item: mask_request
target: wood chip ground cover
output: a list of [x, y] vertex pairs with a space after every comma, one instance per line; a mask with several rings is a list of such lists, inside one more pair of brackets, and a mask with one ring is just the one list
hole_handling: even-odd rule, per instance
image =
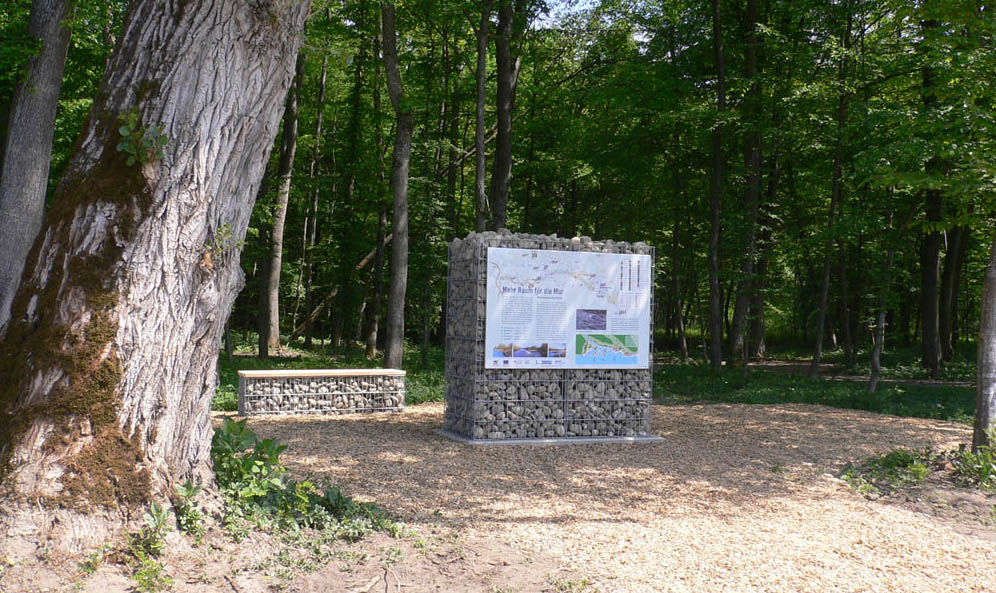
[[[251, 558], [265, 546], [252, 543], [174, 553], [169, 560], [177, 591], [361, 591], [521, 593], [561, 591], [616, 593], [673, 592], [982, 592], [996, 589], [996, 539], [992, 527], [961, 513], [939, 513], [931, 495], [867, 500], [836, 477], [846, 463], [898, 447], [947, 449], [971, 438], [969, 426], [807, 405], [687, 405], [654, 407], [654, 432], [666, 440], [655, 444], [471, 447], [437, 436], [444, 406], [436, 403], [408, 407], [404, 413], [346, 417], [267, 417], [250, 419], [250, 426], [262, 437], [274, 437], [288, 445], [285, 461], [294, 473], [326, 476], [359, 499], [376, 501], [421, 535], [401, 542], [382, 535], [342, 548], [317, 572], [280, 575], [279, 556], [271, 549], [269, 569], [253, 568]], [[103, 570], [83, 582], [83, 590], [126, 590], [128, 580], [100, 579]], [[27, 584], [22, 590], [41, 590], [37, 581], [7, 578], [0, 585]], [[993, 501], [973, 494], [974, 509]]]
[[996, 588], [996, 546], [990, 538], [961, 533], [943, 519], [863, 498], [834, 477], [847, 462], [900, 447], [947, 449], [971, 438], [968, 426], [806, 405], [755, 406], [737, 405], [655, 406], [654, 433], [666, 438], [664, 443], [643, 445], [582, 445], [535, 447], [468, 447], [436, 436], [443, 409], [442, 404], [424, 404], [399, 415], [329, 419], [317, 417], [252, 420], [254, 430], [288, 443], [292, 469], [328, 475], [357, 495], [376, 500], [414, 525], [450, 525], [475, 542], [501, 541], [529, 553], [549, 555], [594, 582], [602, 592], [681, 591], [985, 591]]

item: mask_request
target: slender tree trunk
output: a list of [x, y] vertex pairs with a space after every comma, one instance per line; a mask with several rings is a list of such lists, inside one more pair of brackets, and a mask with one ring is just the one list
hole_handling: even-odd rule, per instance
[[983, 446], [992, 446], [991, 436], [996, 417], [996, 238], [990, 248], [990, 255], [984, 278], [982, 299], [980, 306], [980, 329], [977, 350], [977, 370], [975, 411], [972, 450], [976, 451]]
[[[160, 1], [132, 1], [120, 39], [95, 98], [91, 116], [56, 192], [41, 235], [27, 262], [25, 281], [14, 300], [12, 317], [0, 353], [0, 429], [0, 467], [6, 468], [0, 522], [5, 532], [70, 550], [103, 542], [141, 505], [170, 497], [185, 479], [212, 483], [210, 402], [215, 392], [218, 348], [231, 305], [243, 282], [238, 245], [245, 235], [256, 189], [270, 152], [310, 2], [285, 2], [272, 13], [235, 0], [185, 4], [182, 11]], [[162, 157], [151, 151], [131, 166], [117, 148], [122, 115], [135, 113], [141, 130], [163, 134]], [[216, 243], [225, 225], [231, 232], [231, 242]]]
[[295, 298], [294, 306], [292, 314], [292, 322], [291, 327], [296, 327], [298, 315], [303, 295], [303, 285], [305, 269], [304, 258], [307, 251], [307, 230], [310, 223], [307, 214], [304, 220], [304, 228], [301, 237], [301, 249], [302, 257], [298, 271], [294, 292]]
[[[822, 352], [830, 285], [832, 253], [833, 249], [833, 235], [835, 228], [835, 215], [842, 196], [843, 155], [844, 138], [849, 96], [848, 91], [841, 89], [835, 120], [836, 128], [836, 136], [832, 169], [831, 202], [829, 211], [822, 276], [816, 327], [816, 338], [813, 357], [807, 374], [813, 378], [818, 375]], [[845, 2], [848, 13], [845, 29], [842, 33], [842, 44], [846, 52], [851, 47], [851, 31], [853, 14], [850, 10], [850, 2]], [[838, 66], [838, 81], [842, 86], [846, 79], [846, 57], [841, 57]]]
[[[884, 280], [878, 299], [878, 310], [876, 316], [876, 323], [873, 336], [873, 348], [871, 354], [871, 374], [868, 386], [868, 392], [875, 392], [881, 376], [881, 357], [884, 347], [886, 315], [892, 278], [891, 279], [895, 248], [891, 236], [887, 234], [888, 247], [884, 272]], [[887, 222], [887, 231], [891, 234], [893, 214], [890, 209]], [[890, 198], [892, 192], [890, 187]]]
[[[373, 288], [372, 300], [367, 310], [367, 327], [365, 339], [366, 349], [366, 358], [373, 359], [376, 355], [379, 342], [378, 337], [382, 309], [384, 265], [385, 259], [385, 237], [389, 204], [385, 198], [382, 202], [378, 219], [377, 241], [372, 282]], [[380, 76], [374, 76], [373, 95], [376, 146], [378, 162], [378, 193], [387, 186], [385, 155], [385, 143], [381, 119], [381, 97]]]
[[[268, 270], [269, 262], [269, 257], [262, 257], [254, 269], [254, 275], [258, 280], [257, 309], [257, 357], [262, 359], [269, 358], [268, 338], [269, 334], [268, 293], [266, 284], [269, 276]], [[270, 170], [265, 167], [263, 176], [258, 187], [254, 203], [262, 200], [267, 195], [270, 178]], [[259, 239], [261, 252], [269, 254], [269, 235], [260, 232]]]
[[366, 356], [369, 360], [376, 356], [378, 340], [378, 331], [382, 305], [384, 256], [385, 248], [384, 237], [386, 230], [388, 204], [386, 200], [382, 205], [378, 221], [377, 243], [373, 276], [374, 291], [368, 310], [368, 318], [367, 332], [365, 337], [366, 349]]
[[717, 110], [719, 119], [712, 133], [712, 163], [710, 201], [710, 226], [708, 262], [710, 291], [710, 357], [713, 370], [722, 370], [723, 310], [721, 287], [719, 277], [719, 243], [721, 223], [720, 217], [723, 173], [723, 162], [722, 145], [723, 127], [721, 121], [726, 104], [725, 71], [719, 4], [719, 0], [712, 0], [712, 13], [714, 56], [717, 78]]
[[757, 251], [759, 255], [755, 270], [755, 286], [752, 294], [750, 328], [750, 356], [755, 359], [763, 358], [766, 354], [765, 292], [767, 285], [768, 263], [768, 252], [771, 247], [773, 222], [770, 215], [764, 210], [775, 203], [781, 174], [780, 155], [776, 146], [771, 161], [771, 169], [766, 190], [765, 209], [759, 208], [759, 215], [762, 221]]
[[[939, 326], [939, 290], [941, 233], [936, 230], [928, 231], [922, 244], [921, 253], [921, 312], [923, 359], [923, 364], [932, 378], [939, 375], [941, 361], [941, 348]], [[926, 206], [927, 222], [938, 223], [942, 218], [942, 200], [940, 190], [926, 190]]]
[[516, 81], [521, 59], [512, 56], [511, 47], [515, 12], [512, 0], [499, 0], [497, 29], [495, 38], [497, 81], [497, 131], [491, 193], [492, 215], [491, 226], [496, 229], [506, 227], [507, 210], [512, 168], [512, 113], [514, 106]]
[[[923, 367], [927, 369], [931, 377], [937, 377], [940, 371], [941, 357], [941, 343], [939, 323], [939, 298], [940, 254], [942, 237], [940, 232], [936, 227], [942, 219], [943, 197], [941, 190], [936, 188], [927, 188], [925, 192], [925, 205], [926, 221], [929, 226], [921, 251], [921, 319], [922, 327]], [[924, 111], [933, 112], [937, 106], [935, 71], [927, 63], [930, 58], [925, 58], [925, 63], [922, 69], [921, 95]], [[924, 165], [928, 176], [936, 177], [941, 175], [943, 166], [938, 156], [931, 156]], [[925, 37], [929, 34], [929, 30], [939, 28], [940, 22], [933, 20], [924, 20], [921, 24]]]
[[[325, 96], [327, 86], [328, 52], [323, 55], [317, 101], [317, 112], [314, 144], [311, 161], [309, 167], [309, 179], [312, 184], [312, 197], [309, 215], [311, 222], [310, 229], [306, 224], [307, 244], [305, 255], [305, 311], [309, 313], [313, 308], [314, 298], [313, 289], [315, 272], [314, 267], [314, 252], [317, 246], [320, 198], [320, 189], [317, 179], [319, 172], [322, 137], [323, 131]], [[313, 330], [311, 318], [308, 314], [305, 320], [305, 348], [311, 348]]]
[[485, 191], [486, 163], [485, 116], [487, 65], [488, 27], [491, 11], [491, 0], [484, 0], [479, 27], [477, 31], [476, 109], [475, 132], [475, 226], [477, 233], [485, 230], [487, 222], [487, 197]]
[[387, 334], [384, 363], [385, 368], [401, 368], [403, 355], [405, 298], [407, 285], [408, 263], [408, 192], [409, 170], [414, 122], [412, 111], [405, 103], [398, 59], [395, 8], [392, 2], [382, 2], [384, 59], [387, 75], [388, 89], [397, 120], [392, 167], [391, 187], [394, 202], [392, 222], [392, 233], [394, 237], [391, 262], [391, 278], [388, 297]]
[[758, 68], [758, 40], [757, 36], [758, 16], [758, 0], [746, 0], [746, 59], [745, 76], [749, 87], [745, 104], [745, 117], [748, 128], [745, 135], [744, 156], [747, 173], [747, 184], [745, 190], [746, 226], [744, 233], [744, 253], [741, 263], [741, 276], [736, 296], [731, 334], [731, 359], [739, 359], [746, 350], [744, 341], [746, 332], [748, 310], [756, 284], [753, 277], [756, 252], [756, 232], [761, 184], [761, 145], [759, 104], [760, 98], [760, 87], [756, 80]]
[[[959, 314], [959, 300], [960, 288], [963, 276], [962, 271], [966, 257], [968, 247], [971, 240], [971, 227], [966, 226], [965, 231], [961, 239], [959, 247], [960, 252], [956, 262], [952, 289], [950, 321], [951, 329], [951, 337], [952, 357], [957, 350], [960, 335], [959, 328], [961, 317]], [[964, 309], [970, 312], [973, 307], [969, 306]]]
[[[327, 310], [338, 294], [338, 287], [334, 287], [326, 296], [308, 315], [313, 323], [317, 322], [323, 313], [331, 313]], [[375, 259], [376, 248], [369, 251], [353, 268], [354, 272], [360, 272]], [[289, 341], [293, 341], [302, 335], [305, 329], [305, 323], [302, 323], [294, 329], [288, 338]], [[392, 239], [392, 235], [388, 234], [383, 240], [382, 246], [390, 243]]]
[[963, 247], [968, 231], [968, 226], [956, 226], [948, 234], [948, 243], [943, 262], [943, 270], [941, 275], [939, 313], [939, 336], [942, 359], [949, 362], [953, 356], [952, 335], [956, 317], [955, 292], [960, 279], [957, 274], [960, 269], [960, 260], [964, 255], [965, 251]]
[[848, 367], [853, 366], [856, 362], [851, 323], [850, 296], [850, 288], [848, 276], [847, 253], [846, 247], [842, 241], [839, 247], [839, 257], [840, 295], [840, 303], [841, 327], [845, 356], [845, 362]]
[[40, 44], [41, 50], [27, 65], [25, 77], [15, 88], [8, 115], [9, 119], [3, 146], [0, 176], [0, 251], [3, 255], [0, 259], [0, 336], [9, 317], [11, 305], [20, 283], [29, 252], [42, 227], [56, 114], [71, 31], [65, 24], [69, 13], [69, 0], [33, 0], [28, 25], [28, 34]]
[[283, 127], [278, 175], [278, 182], [273, 224], [271, 230], [269, 265], [267, 269], [266, 286], [268, 324], [267, 343], [269, 351], [279, 351], [280, 345], [279, 292], [282, 264], [284, 230], [297, 145], [298, 111], [298, 94], [304, 73], [304, 57], [303, 53], [297, 57], [294, 81], [287, 95], [283, 119]]
[[675, 300], [676, 320], [680, 355], [683, 360], [688, 358], [688, 348], [685, 333], [685, 326], [682, 314], [681, 284], [680, 277], [680, 272], [678, 264], [680, 253], [680, 247], [678, 239], [679, 228], [678, 217], [675, 216], [672, 229], [672, 263], [673, 267], [672, 276], [672, 285], [675, 296]]

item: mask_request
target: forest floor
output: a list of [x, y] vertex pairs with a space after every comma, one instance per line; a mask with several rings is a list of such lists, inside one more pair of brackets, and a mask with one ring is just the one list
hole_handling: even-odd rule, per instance
[[[751, 363], [747, 366], [753, 369], [773, 371], [805, 376], [809, 373], [810, 364], [802, 361], [769, 359]], [[960, 380], [941, 380], [917, 378], [881, 378], [879, 382], [883, 385], [910, 385], [944, 387], [973, 387], [975, 382]], [[868, 383], [870, 379], [869, 375], [855, 373], [841, 366], [828, 363], [820, 363], [818, 376], [824, 379]]]
[[[317, 564], [298, 543], [259, 534], [237, 544], [218, 531], [196, 549], [174, 534], [165, 561], [175, 590], [244, 593], [271, 591], [359, 592], [576, 593], [850, 591], [931, 592], [991, 591], [996, 578], [996, 528], [993, 524], [993, 496], [937, 480], [879, 495], [862, 495], [840, 477], [848, 464], [901, 447], [948, 449], [970, 440], [970, 427], [960, 423], [893, 416], [805, 404], [758, 405], [701, 403], [654, 406], [654, 431], [664, 442], [637, 445], [467, 446], [438, 436], [444, 405], [426, 402], [399, 413], [344, 417], [304, 416], [249, 419], [249, 426], [262, 437], [276, 438], [289, 447], [282, 458], [294, 474], [326, 476], [356, 498], [375, 501], [407, 526], [407, 534], [395, 540], [382, 533], [352, 544], [343, 543]], [[31, 579], [27, 564], [9, 569], [0, 591], [125, 591], [135, 584], [112, 564], [71, 582]]]

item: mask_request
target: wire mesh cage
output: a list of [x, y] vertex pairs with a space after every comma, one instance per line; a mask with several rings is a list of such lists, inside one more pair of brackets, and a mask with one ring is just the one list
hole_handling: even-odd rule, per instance
[[[471, 233], [467, 238], [450, 243], [447, 289], [446, 350], [446, 407], [443, 429], [471, 441], [522, 439], [572, 439], [645, 437], [650, 434], [653, 381], [653, 331], [650, 332], [650, 368], [626, 370], [594, 369], [485, 369], [485, 351], [487, 272], [487, 251], [489, 247], [646, 254], [654, 260], [654, 247], [643, 244], [596, 242], [583, 238], [566, 239], [553, 236], [521, 235], [498, 233]], [[651, 290], [651, 321], [654, 316]]]
[[391, 369], [329, 369], [325, 370], [239, 371], [238, 411], [240, 415], [309, 413], [336, 414], [388, 411], [401, 411], [404, 405], [405, 389], [405, 371]]

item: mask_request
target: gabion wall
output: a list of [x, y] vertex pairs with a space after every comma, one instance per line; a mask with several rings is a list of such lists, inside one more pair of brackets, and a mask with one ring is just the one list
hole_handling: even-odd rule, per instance
[[569, 239], [543, 235], [513, 234], [503, 229], [498, 232], [473, 233], [450, 244], [448, 254], [449, 271], [447, 292], [446, 401], [444, 429], [471, 440], [531, 439], [538, 438], [647, 437], [650, 433], [652, 386], [652, 369], [624, 370], [534, 369], [484, 369], [488, 247], [642, 254], [653, 255], [653, 248], [643, 243], [593, 241], [587, 237]]
[[369, 369], [348, 370], [335, 369], [329, 370], [275, 371], [239, 371], [238, 414], [243, 415], [301, 413], [347, 414], [351, 413], [385, 411], [401, 411], [404, 405], [405, 391], [405, 371], [390, 369]]

